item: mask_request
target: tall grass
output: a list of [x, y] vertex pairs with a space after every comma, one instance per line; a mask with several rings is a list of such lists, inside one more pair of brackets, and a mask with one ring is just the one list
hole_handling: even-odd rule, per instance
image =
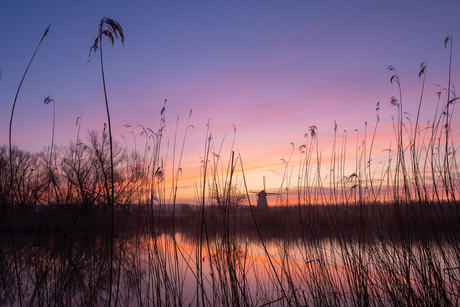
[[[187, 122], [179, 150], [175, 143], [181, 138], [177, 123], [171, 152], [163, 145], [166, 122], [166, 99], [160, 111], [157, 130], [142, 126], [125, 125], [133, 135], [134, 151], [112, 139], [110, 124], [100, 132], [90, 131], [85, 139], [80, 136], [81, 115], [77, 121], [76, 141], [64, 146], [52, 146], [50, 150], [32, 154], [11, 146], [0, 147], [0, 186], [1, 230], [21, 229], [21, 237], [7, 236], [0, 246], [0, 305], [23, 304], [41, 306], [107, 305], [214, 306], [454, 306], [460, 305], [460, 213], [458, 199], [459, 176], [452, 120], [456, 98], [449, 87], [446, 94], [440, 91], [430, 124], [422, 125], [420, 115], [426, 99], [424, 92], [427, 65], [425, 60], [420, 67], [421, 94], [414, 123], [406, 112], [407, 102], [403, 105], [403, 87], [395, 68], [390, 66], [390, 82], [396, 85], [397, 95], [388, 102], [395, 107], [394, 136], [386, 160], [375, 162], [380, 120], [380, 102], [376, 107], [376, 121], [374, 126], [364, 123], [364, 130], [339, 133], [339, 123], [334, 122], [332, 146], [329, 157], [322, 150], [322, 132], [315, 126], [308, 127], [304, 143], [285, 160], [283, 180], [275, 206], [266, 211], [257, 211], [249, 196], [242, 157], [234, 152], [235, 129], [229, 152], [224, 153], [222, 143], [212, 137], [212, 124], [208, 122], [194, 204], [177, 204], [183, 156], [187, 154], [187, 136], [194, 127]], [[101, 47], [102, 35], [108, 35], [103, 18], [92, 52]], [[15, 209], [20, 211], [19, 220], [15, 220]], [[451, 35], [445, 45], [451, 47]], [[11, 198], [11, 210], [5, 209]]]
[[109, 192], [106, 179], [106, 186], [108, 202], [111, 207], [112, 216], [111, 218], [112, 222], [111, 227], [111, 256], [109, 292], [109, 306], [111, 305], [113, 272], [113, 250], [114, 206], [114, 175], [113, 152], [113, 148], [112, 133], [108, 100], [107, 95], [104, 70], [103, 62], [102, 41], [103, 36], [107, 37], [113, 46], [115, 38], [119, 36], [123, 45], [124, 43], [124, 35], [123, 30], [119, 23], [112, 19], [104, 17], [99, 24], [98, 31], [98, 35], [95, 40], [93, 45], [90, 49], [90, 56], [93, 52], [95, 55], [98, 49], [99, 49], [103, 86], [107, 116], [108, 129], [109, 133], [110, 153], [110, 194]]
[[42, 37], [34, 52], [24, 73], [17, 90], [13, 104], [11, 114], [9, 126], [9, 147], [10, 171], [10, 187], [9, 191], [11, 192], [10, 198], [12, 214], [11, 213], [12, 223], [13, 244], [14, 262], [16, 277], [19, 303], [22, 307], [22, 298], [21, 293], [20, 278], [18, 268], [17, 254], [16, 247], [15, 236], [15, 232], [14, 228], [15, 226], [14, 201], [14, 197], [13, 193], [14, 189], [13, 183], [13, 165], [12, 156], [13, 158], [12, 149], [12, 126], [14, 114], [14, 111], [19, 93], [26, 75], [31, 64], [43, 40], [49, 31], [50, 25], [49, 25]]

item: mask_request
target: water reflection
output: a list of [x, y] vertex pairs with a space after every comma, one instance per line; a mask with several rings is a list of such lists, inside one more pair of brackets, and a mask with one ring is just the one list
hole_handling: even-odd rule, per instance
[[[457, 304], [460, 298], [459, 247], [446, 241], [434, 241], [412, 242], [411, 246], [376, 237], [372, 240], [341, 236], [311, 240], [301, 238], [272, 236], [234, 235], [224, 232], [212, 233], [200, 232], [195, 229], [182, 230], [174, 235], [158, 231], [155, 236], [144, 233], [136, 233], [117, 239], [114, 254], [114, 289], [112, 294], [119, 306], [142, 306], [146, 305], [171, 306], [206, 305], [261, 306], [271, 303], [278, 306], [318, 305], [322, 306], [367, 305], [405, 305], [408, 299], [422, 303], [425, 295], [430, 295], [430, 302]], [[90, 306], [107, 304], [109, 284], [110, 252], [110, 239], [77, 232], [73, 235], [20, 237], [18, 258], [22, 289], [27, 305], [42, 306], [54, 305], [67, 306]], [[0, 246], [0, 305], [17, 304], [11, 245], [6, 238]]]

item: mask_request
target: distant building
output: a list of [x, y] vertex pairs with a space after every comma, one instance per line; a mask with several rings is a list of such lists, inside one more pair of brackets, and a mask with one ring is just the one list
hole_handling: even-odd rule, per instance
[[264, 189], [257, 194], [257, 210], [260, 211], [266, 211], [268, 210], [267, 195], [268, 195], [265, 191]]

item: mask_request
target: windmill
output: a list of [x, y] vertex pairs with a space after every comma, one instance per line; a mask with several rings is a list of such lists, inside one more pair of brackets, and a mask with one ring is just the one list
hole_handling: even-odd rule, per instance
[[258, 192], [256, 191], [249, 191], [252, 193], [257, 194], [257, 210], [260, 211], [267, 211], [268, 209], [268, 207], [267, 196], [274, 195], [279, 195], [279, 193], [268, 193], [266, 192], [265, 181], [265, 176], [263, 176], [263, 190]]

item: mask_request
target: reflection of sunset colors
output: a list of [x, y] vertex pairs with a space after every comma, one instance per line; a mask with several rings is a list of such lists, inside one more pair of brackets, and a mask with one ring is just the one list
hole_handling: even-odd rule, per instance
[[[137, 286], [143, 285], [142, 292], [155, 298], [155, 293], [147, 279], [153, 277], [162, 279], [169, 275], [178, 278], [173, 286], [187, 294], [182, 303], [186, 305], [196, 300], [196, 291], [201, 292], [201, 271], [203, 275], [203, 288], [205, 292], [205, 301], [211, 305], [224, 303], [226, 299], [230, 300], [231, 276], [229, 272], [233, 269], [237, 272], [235, 276], [241, 285], [237, 289], [246, 289], [249, 306], [259, 306], [263, 302], [272, 302], [281, 301], [283, 297], [278, 297], [281, 286], [287, 290], [294, 284], [301, 295], [298, 299], [313, 303], [318, 299], [316, 290], [325, 293], [334, 293], [339, 289], [344, 293], [352, 293], [358, 289], [349, 281], [356, 277], [366, 278], [370, 292], [375, 294], [372, 301], [384, 298], [393, 283], [404, 284], [404, 277], [391, 270], [399, 269], [396, 256], [393, 260], [389, 256], [392, 252], [403, 253], [403, 248], [396, 246], [383, 246], [376, 242], [366, 242], [366, 248], [361, 250], [360, 244], [331, 238], [310, 242], [304, 245], [298, 240], [272, 238], [263, 244], [260, 240], [243, 236], [232, 237], [232, 251], [228, 251], [224, 239], [220, 236], [212, 237], [200, 247], [198, 237], [193, 237], [198, 233], [198, 229], [188, 229], [188, 233], [177, 234], [174, 240], [168, 235], [158, 236], [155, 240], [143, 238], [127, 243], [125, 247], [139, 257], [136, 268], [140, 270], [141, 282]], [[423, 283], [415, 277], [410, 281], [415, 288]], [[340, 297], [340, 301], [350, 303], [351, 297]], [[160, 276], [152, 275], [152, 268], [157, 268]], [[334, 301], [334, 295], [330, 294], [325, 300]], [[365, 270], [358, 266], [357, 260], [366, 266]], [[373, 263], [375, 256], [381, 260]], [[453, 288], [455, 284], [450, 284], [446, 287]], [[360, 255], [353, 254], [360, 249]], [[199, 260], [200, 270], [196, 268]], [[165, 283], [171, 282], [166, 278]], [[166, 299], [162, 293], [162, 300]], [[222, 300], [217, 303], [215, 299]]]
[[[419, 128], [421, 132], [432, 123], [438, 100], [436, 83], [447, 89], [449, 53], [443, 44], [448, 30], [456, 27], [458, 2], [408, 4], [397, 1], [353, 4], [338, 2], [326, 4], [305, 2], [285, 3], [254, 2], [250, 3], [151, 3], [142, 5], [83, 2], [68, 4], [57, 1], [44, 4], [30, 1], [27, 5], [11, 2], [3, 6], [0, 21], [2, 30], [0, 97], [0, 144], [7, 144], [9, 115], [16, 90], [34, 47], [50, 22], [52, 26], [30, 69], [19, 94], [12, 134], [13, 141], [19, 148], [36, 152], [51, 144], [52, 111], [42, 103], [45, 97], [52, 95], [56, 109], [55, 143], [64, 146], [77, 138], [76, 118], [81, 116], [81, 141], [88, 142], [86, 130], [102, 130], [106, 118], [98, 58], [87, 63], [89, 50], [99, 20], [104, 16], [116, 19], [124, 29], [126, 39], [124, 47], [116, 41], [113, 49], [108, 43], [104, 50], [105, 72], [115, 140], [143, 154], [145, 137], [141, 136], [140, 124], [157, 131], [164, 99], [168, 99], [165, 112], [166, 122], [161, 152], [165, 166], [165, 201], [170, 202], [172, 174], [176, 174], [189, 114], [193, 109], [189, 124], [194, 126], [187, 131], [179, 176], [177, 202], [195, 202], [199, 195], [200, 171], [205, 152], [207, 124], [212, 135], [212, 152], [220, 155], [219, 175], [225, 179], [232, 148], [242, 160], [248, 190], [262, 190], [262, 177], [267, 177], [267, 189], [292, 190], [289, 197], [294, 202], [302, 158], [298, 149], [312, 140], [303, 138], [311, 126], [317, 127], [318, 150], [321, 161], [320, 175], [325, 189], [329, 188], [330, 166], [333, 160], [334, 120], [337, 124], [336, 159], [340, 158], [341, 145], [346, 147], [345, 165], [339, 176], [348, 178], [360, 168], [366, 174], [366, 160], [356, 163], [364, 149], [359, 147], [365, 142], [368, 157], [376, 120], [376, 103], [380, 101], [379, 122], [372, 150], [371, 172], [379, 179], [388, 160], [387, 148], [398, 146], [391, 123], [398, 117], [397, 108], [390, 105], [390, 98], [398, 95], [398, 88], [390, 82], [391, 73], [385, 70], [390, 64], [397, 69], [401, 82], [405, 116], [404, 125], [409, 129], [415, 123], [422, 85], [418, 75], [421, 62], [427, 61], [427, 72]], [[454, 35], [452, 67], [458, 67], [457, 41]], [[453, 139], [458, 136], [459, 123], [455, 115], [452, 120]], [[241, 166], [237, 162], [236, 173], [238, 185], [243, 188]], [[452, 76], [453, 85], [458, 81], [458, 70], [454, 69]], [[268, 199], [270, 206], [280, 202], [273, 196]], [[316, 152], [309, 163], [316, 164]], [[440, 105], [445, 103], [444, 89]], [[124, 124], [130, 124], [134, 129], [127, 129]]]

